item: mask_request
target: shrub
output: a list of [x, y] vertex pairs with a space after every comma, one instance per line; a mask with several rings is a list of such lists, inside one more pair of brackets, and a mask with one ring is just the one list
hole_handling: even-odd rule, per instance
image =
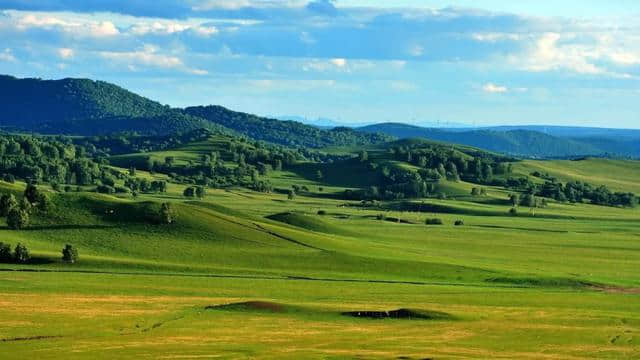
[[509, 211], [509, 215], [513, 216], [517, 216], [518, 213], [516, 208], [511, 208]]
[[14, 253], [14, 260], [19, 263], [25, 263], [29, 261], [30, 257], [28, 249], [23, 245], [20, 243], [18, 243], [15, 248]]
[[456, 226], [462, 226], [464, 225], [464, 221], [462, 220], [456, 220], [454, 224]]
[[439, 218], [433, 218], [431, 219], [426, 219], [425, 222], [426, 225], [443, 225], [443, 220]]
[[386, 219], [386, 215], [382, 213], [381, 213], [377, 215], [376, 218], [378, 220], [384, 220]]
[[63, 261], [64, 261], [71, 264], [75, 263], [78, 259], [78, 252], [76, 248], [71, 245], [67, 244], [62, 250], [62, 257]]
[[11, 262], [12, 258], [11, 249], [10, 245], [0, 242], [0, 262], [7, 263], [7, 262]]
[[174, 222], [175, 216], [173, 209], [170, 203], [164, 203], [161, 205], [160, 214], [160, 219], [161, 223], [166, 224], [170, 224]]
[[325, 215], [327, 214], [325, 210], [318, 210], [317, 215]]

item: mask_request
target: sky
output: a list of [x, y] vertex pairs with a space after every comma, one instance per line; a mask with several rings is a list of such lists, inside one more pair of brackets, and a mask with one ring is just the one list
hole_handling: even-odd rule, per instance
[[627, 128], [640, 128], [640, 0], [547, 0], [525, 1], [495, 0], [161, 0], [0, 0], [0, 74], [48, 79], [79, 77], [109, 81], [165, 104], [180, 106], [214, 104], [261, 115], [293, 115], [310, 118], [323, 117], [346, 123], [398, 122], [483, 125], [568, 125]]

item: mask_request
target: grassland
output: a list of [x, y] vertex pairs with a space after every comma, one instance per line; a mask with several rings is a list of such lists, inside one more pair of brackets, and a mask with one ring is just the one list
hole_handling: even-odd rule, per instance
[[[335, 199], [327, 195], [356, 185], [338, 171], [320, 183], [312, 178], [316, 165], [301, 164], [299, 168], [270, 174], [274, 186], [307, 185], [311, 190], [289, 201], [285, 195], [256, 193], [243, 189], [210, 190], [205, 199], [190, 202], [181, 197], [182, 186], [172, 184], [164, 195], [141, 195], [136, 199], [88, 193], [52, 195], [56, 217], [37, 219], [29, 230], [11, 231], [0, 222], [0, 241], [26, 244], [37, 261], [28, 265], [2, 264], [0, 274], [0, 358], [19, 359], [141, 358], [379, 359], [524, 358], [535, 359], [640, 358], [640, 210], [553, 202], [546, 209], [520, 209], [520, 217], [507, 216], [506, 191], [488, 187], [488, 197], [467, 197], [471, 183], [442, 183], [460, 193], [449, 200], [423, 199], [412, 201], [424, 205], [426, 210], [410, 212], [363, 207], [360, 203]], [[373, 319], [344, 316], [345, 311], [386, 311], [398, 309], [443, 313], [449, 316], [433, 319]], [[545, 168], [550, 174], [581, 173], [563, 162], [523, 162], [516, 171], [529, 172]], [[617, 190], [634, 191], [634, 182], [614, 183], [619, 176], [604, 164], [589, 183], [609, 185]], [[162, 201], [172, 202], [178, 215], [175, 225], [158, 225], [153, 219]], [[60, 250], [66, 242], [76, 245], [81, 259], [74, 266], [60, 262]], [[0, 183], [0, 190], [21, 192], [23, 184]], [[425, 218], [441, 217], [443, 226], [424, 226]], [[175, 154], [178, 161], [191, 159], [199, 149]], [[380, 213], [403, 222], [377, 219]], [[465, 226], [452, 225], [460, 218]], [[640, 177], [628, 172], [629, 179]]]

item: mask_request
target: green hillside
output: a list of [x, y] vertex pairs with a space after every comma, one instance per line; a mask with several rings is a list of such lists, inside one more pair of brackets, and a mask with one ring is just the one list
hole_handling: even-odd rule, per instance
[[563, 181], [568, 181], [575, 180], [605, 185], [617, 191], [627, 191], [640, 193], [640, 184], [637, 179], [640, 179], [640, 161], [588, 158], [577, 160], [564, 160], [542, 161], [525, 160], [516, 164], [514, 168], [515, 172], [525, 175], [529, 175], [534, 172], [538, 172], [548, 174]]

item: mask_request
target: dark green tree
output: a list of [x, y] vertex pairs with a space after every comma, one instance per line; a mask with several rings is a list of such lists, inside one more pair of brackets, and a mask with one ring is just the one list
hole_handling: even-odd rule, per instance
[[10, 262], [12, 259], [11, 248], [9, 244], [7, 244], [0, 242], [0, 262], [5, 263]]
[[64, 248], [62, 250], [62, 260], [68, 263], [73, 264], [77, 262], [78, 258], [78, 252], [76, 248], [69, 244], [66, 244]]
[[3, 194], [0, 198], [0, 217], [6, 217], [11, 209], [18, 206], [18, 202], [13, 194]]
[[30, 259], [30, 255], [28, 250], [25, 246], [20, 243], [18, 243], [15, 248], [14, 251], [14, 257], [13, 255], [14, 261], [15, 261], [19, 263], [25, 263], [29, 261]]
[[173, 209], [170, 203], [164, 203], [161, 205], [160, 214], [160, 218], [162, 223], [165, 224], [170, 224], [174, 222], [175, 216]]
[[18, 230], [25, 228], [29, 223], [29, 213], [25, 210], [17, 207], [13, 207], [9, 212], [7, 216], [7, 224], [11, 229]]

